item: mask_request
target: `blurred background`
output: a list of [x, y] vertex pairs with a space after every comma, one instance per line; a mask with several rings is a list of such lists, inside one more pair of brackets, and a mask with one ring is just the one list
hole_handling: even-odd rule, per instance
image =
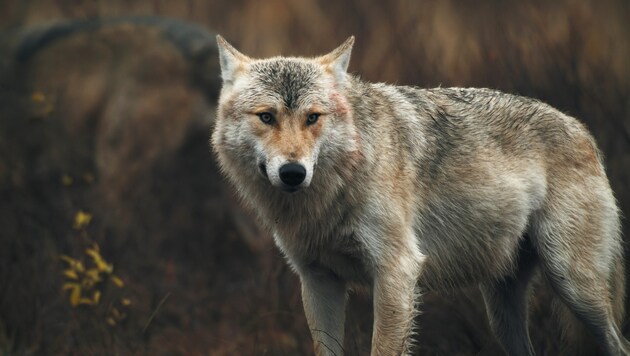
[[[625, 216], [630, 213], [630, 3], [624, 0], [494, 1], [367, 1], [209, 0], [165, 1], [3, 0], [0, 9], [0, 355], [61, 354], [240, 355], [312, 355], [311, 341], [301, 307], [298, 279], [287, 267], [266, 232], [260, 230], [220, 175], [208, 144], [220, 84], [214, 35], [220, 33], [243, 52], [255, 58], [280, 54], [312, 56], [329, 52], [350, 35], [357, 36], [349, 70], [366, 80], [418, 86], [464, 86], [487, 87], [538, 98], [581, 120], [590, 128], [604, 153], [611, 184]], [[451, 295], [425, 294], [420, 321], [417, 355], [501, 355], [489, 332], [479, 293], [472, 288]], [[371, 332], [370, 296], [352, 295], [345, 349], [349, 355], [369, 354]], [[544, 289], [540, 287], [531, 307], [532, 338], [540, 355], [556, 355], [558, 339]], [[625, 237], [630, 232], [624, 220]]]

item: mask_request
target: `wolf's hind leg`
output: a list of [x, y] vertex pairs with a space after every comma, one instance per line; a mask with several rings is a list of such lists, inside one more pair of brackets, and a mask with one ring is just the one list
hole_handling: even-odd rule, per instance
[[514, 276], [509, 276], [499, 281], [490, 282], [481, 284], [480, 288], [484, 299], [491, 329], [508, 355], [521, 356], [531, 356], [535, 355], [530, 339], [527, 324], [528, 311], [529, 283], [537, 265], [537, 260], [535, 254], [530, 246], [524, 246], [520, 253], [517, 270]]
[[597, 355], [599, 352], [598, 344], [596, 339], [583, 323], [579, 321], [576, 316], [572, 311], [562, 300], [558, 295], [552, 293], [550, 296], [550, 304], [553, 315], [558, 327], [555, 330], [555, 334], [560, 341], [557, 356], [584, 356]]
[[617, 227], [618, 221], [613, 201], [606, 205], [607, 200], [605, 194], [593, 195], [598, 190], [575, 186], [562, 193], [553, 192], [545, 209], [533, 219], [533, 231], [532, 242], [538, 252], [546, 279], [556, 294], [597, 340], [605, 355], [630, 355], [630, 346], [620, 331], [618, 323], [624, 313], [613, 299], [623, 298], [623, 292], [616, 290], [623, 285], [623, 276], [615, 276], [623, 271], [617, 268], [622, 249]]

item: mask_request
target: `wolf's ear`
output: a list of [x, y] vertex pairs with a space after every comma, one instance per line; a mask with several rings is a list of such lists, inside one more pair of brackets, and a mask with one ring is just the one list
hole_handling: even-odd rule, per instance
[[352, 49], [354, 42], [354, 36], [350, 36], [344, 43], [329, 53], [320, 58], [320, 62], [325, 65], [329, 66], [338, 82], [343, 82], [346, 77], [350, 59]]
[[238, 51], [221, 36], [218, 34], [216, 38], [219, 52], [221, 75], [224, 83], [229, 83], [233, 82], [238, 71], [246, 63], [250, 61], [249, 57], [246, 56]]

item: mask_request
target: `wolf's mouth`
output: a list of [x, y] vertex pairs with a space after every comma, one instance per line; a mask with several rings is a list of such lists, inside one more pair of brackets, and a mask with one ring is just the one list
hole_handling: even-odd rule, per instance
[[285, 192], [290, 193], [294, 193], [301, 189], [300, 188], [284, 187], [281, 189]]

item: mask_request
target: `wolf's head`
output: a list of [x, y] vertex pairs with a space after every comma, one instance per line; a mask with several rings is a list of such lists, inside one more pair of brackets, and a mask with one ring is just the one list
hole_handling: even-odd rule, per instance
[[320, 181], [325, 185], [326, 169], [339, 171], [334, 164], [342, 164], [342, 158], [357, 149], [356, 134], [350, 105], [347, 100], [346, 93], [349, 82], [347, 70], [354, 38], [350, 37], [345, 43], [327, 55], [315, 58], [300, 58], [278, 57], [266, 59], [252, 59], [240, 53], [221, 37], [217, 35], [223, 84], [219, 102], [218, 115], [212, 142], [222, 168], [233, 180], [247, 184], [242, 179], [248, 177], [268, 183], [287, 192], [293, 192], [309, 187], [314, 181]]

